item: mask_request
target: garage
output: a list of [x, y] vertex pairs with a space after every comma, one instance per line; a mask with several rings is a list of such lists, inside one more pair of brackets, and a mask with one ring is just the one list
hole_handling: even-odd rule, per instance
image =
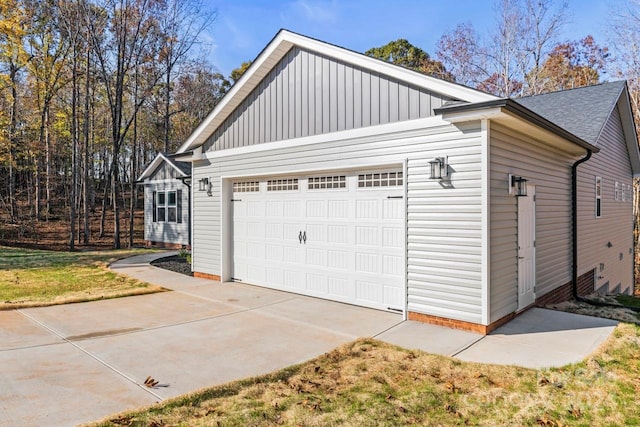
[[380, 169], [363, 171], [339, 172], [234, 180], [232, 184], [232, 278], [236, 281], [383, 310], [403, 311], [405, 298], [404, 275], [404, 250], [405, 210], [403, 173], [401, 169]]

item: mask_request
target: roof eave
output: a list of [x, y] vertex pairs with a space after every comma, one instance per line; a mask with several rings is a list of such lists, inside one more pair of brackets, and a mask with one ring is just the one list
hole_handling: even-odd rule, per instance
[[183, 177], [188, 176], [184, 172], [177, 167], [169, 158], [159, 151], [158, 153], [152, 162], [145, 169], [136, 181], [137, 182], [143, 182], [146, 178], [150, 177], [162, 162], [166, 162], [173, 168]]
[[465, 115], [469, 118], [475, 113], [478, 119], [487, 118], [492, 118], [485, 112], [492, 112], [491, 114], [495, 116], [498, 112], [507, 112], [512, 114], [575, 144], [593, 153], [599, 152], [598, 148], [550, 121], [530, 110], [510, 98], [503, 98], [484, 102], [446, 106], [433, 110], [437, 114], [442, 114], [444, 118], [454, 118], [454, 116], [462, 117], [461, 113], [469, 113]]

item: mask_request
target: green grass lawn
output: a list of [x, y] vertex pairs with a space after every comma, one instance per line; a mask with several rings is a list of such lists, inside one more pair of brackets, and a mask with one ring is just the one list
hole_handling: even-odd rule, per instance
[[264, 376], [238, 381], [180, 397], [146, 409], [117, 415], [94, 425], [103, 426], [267, 426], [278, 425], [301, 426], [327, 426], [338, 425], [361, 426], [429, 425], [598, 426], [640, 425], [640, 326], [621, 323], [612, 336], [598, 351], [582, 362], [556, 369], [530, 369], [462, 362], [452, 358], [403, 349], [374, 340], [364, 339], [350, 343], [311, 361]]
[[77, 302], [162, 291], [160, 287], [141, 282], [110, 271], [107, 267], [110, 262], [144, 252], [144, 250], [120, 250], [81, 252], [60, 252], [4, 247], [0, 247], [0, 309], [7, 309]]

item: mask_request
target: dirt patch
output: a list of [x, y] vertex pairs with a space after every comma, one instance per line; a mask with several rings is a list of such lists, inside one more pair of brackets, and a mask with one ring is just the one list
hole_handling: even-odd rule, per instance
[[560, 303], [547, 305], [546, 308], [573, 313], [611, 319], [640, 325], [640, 313], [625, 307], [618, 303], [615, 296], [611, 295], [602, 295], [594, 294], [585, 298], [596, 302], [609, 304], [612, 306], [603, 306], [593, 305], [585, 302], [573, 300]]
[[157, 259], [151, 262], [151, 265], [168, 270], [179, 273], [189, 276], [193, 276], [193, 272], [191, 270], [191, 266], [186, 259], [177, 255], [166, 257]]

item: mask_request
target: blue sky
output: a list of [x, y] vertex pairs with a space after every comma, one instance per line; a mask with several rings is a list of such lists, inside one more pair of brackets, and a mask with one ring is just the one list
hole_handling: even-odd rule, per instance
[[[458, 23], [469, 22], [482, 34], [494, 24], [494, 0], [284, 0], [209, 0], [208, 6], [218, 11], [217, 19], [206, 35], [209, 62], [225, 75], [245, 61], [254, 59], [279, 30], [283, 28], [361, 52], [399, 38], [405, 38], [431, 55], [435, 53], [437, 41], [442, 34], [453, 29]], [[561, 40], [576, 40], [591, 33], [599, 44], [606, 45], [606, 23], [613, 0], [569, 0], [570, 21], [563, 32]]]

